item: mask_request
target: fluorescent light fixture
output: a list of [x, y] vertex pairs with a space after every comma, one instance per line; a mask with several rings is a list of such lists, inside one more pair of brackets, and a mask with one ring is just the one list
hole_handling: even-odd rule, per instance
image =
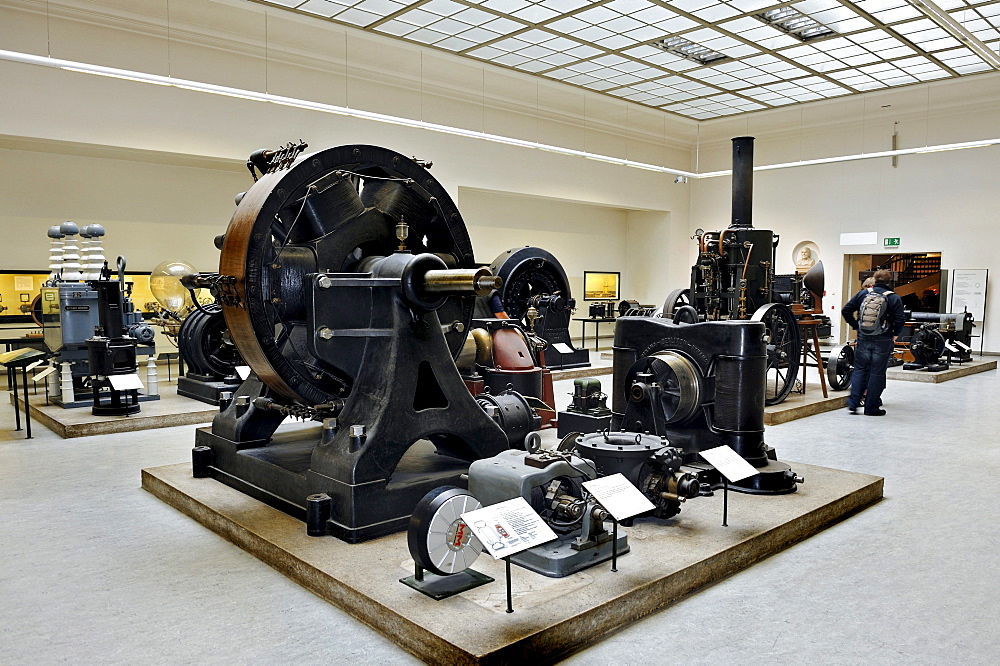
[[790, 35], [803, 42], [834, 34], [834, 30], [790, 6], [783, 6], [754, 15], [766, 23]]
[[[731, 170], [698, 173], [531, 141], [384, 114], [300, 99], [188, 80], [4, 50], [0, 50], [0, 60], [55, 68], [69, 71], [156, 85], [175, 87], [181, 89], [322, 112], [408, 127], [543, 151], [566, 156], [580, 157], [606, 163], [696, 179], [731, 175]], [[1000, 144], [1000, 138], [824, 158], [777, 164], [756, 166], [753, 171], [761, 171], [887, 157], [991, 146]], [[700, 110], [689, 110], [689, 114], [701, 116], [718, 115]]]
[[[983, 147], [1000, 144], [1000, 138], [911, 148], [814, 159], [768, 165], [755, 166], [753, 171], [763, 171], [824, 164], [917, 154]], [[706, 178], [730, 175], [732, 170], [722, 170], [720, 171], [699, 173], [696, 177], [701, 178]]]
[[681, 36], [672, 36], [655, 42], [653, 45], [669, 53], [680, 56], [686, 59], [703, 65], [707, 65], [716, 62], [727, 60], [727, 55], [691, 41]]
[[931, 0], [907, 0], [910, 4], [962, 43], [995, 69], [1000, 69], [1000, 57], [943, 9]]
[[674, 175], [698, 177], [691, 172], [620, 158], [581, 151], [530, 141], [372, 112], [294, 98], [165, 76], [108, 67], [4, 50], [0, 50], [0, 59], [19, 63], [44, 66], [74, 72], [127, 80], [249, 100], [263, 102], [415, 128], [520, 147], [540, 150], [562, 155], [585, 158], [607, 163]]

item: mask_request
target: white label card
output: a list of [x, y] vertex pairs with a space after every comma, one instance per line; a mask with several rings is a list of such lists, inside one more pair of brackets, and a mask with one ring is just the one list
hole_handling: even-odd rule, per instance
[[615, 520], [620, 521], [654, 509], [655, 505], [621, 473], [617, 473], [612, 475], [584, 482], [583, 486], [608, 512]]
[[945, 341], [945, 348], [954, 353], [958, 353], [959, 349], [949, 341]]
[[112, 375], [107, 377], [114, 390], [118, 391], [131, 390], [135, 389], [136, 390], [144, 388], [137, 374], [128, 374], [124, 375]]
[[44, 359], [41, 359], [34, 362], [28, 365], [25, 369], [26, 371], [30, 371], [44, 362]]
[[700, 452], [700, 456], [715, 468], [732, 483], [759, 474], [757, 470], [726, 444], [715, 448]]
[[241, 380], [245, 380], [249, 377], [251, 370], [249, 366], [236, 366], [235, 371]]
[[543, 520], [521, 496], [513, 499], [464, 513], [461, 517], [481, 542], [488, 553], [496, 559], [500, 559], [556, 539], [556, 535]]
[[570, 354], [574, 351], [565, 343], [558, 342], [551, 345], [554, 349], [562, 354]]
[[50, 374], [56, 371], [56, 369], [54, 366], [50, 366], [33, 375], [32, 379], [34, 382], [38, 382], [46, 377]]
[[955, 343], [957, 345], [963, 349], [967, 351], [971, 351], [971, 347], [960, 341], [956, 340]]

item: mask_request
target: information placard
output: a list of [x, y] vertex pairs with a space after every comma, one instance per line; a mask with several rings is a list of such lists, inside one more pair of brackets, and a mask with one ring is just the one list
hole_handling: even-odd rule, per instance
[[620, 521], [655, 509], [655, 505], [621, 473], [617, 473], [612, 475], [584, 482], [582, 484], [615, 520]]
[[138, 390], [143, 388], [140, 378], [137, 374], [126, 374], [122, 375], [109, 375], [108, 379], [114, 390], [118, 391], [131, 390]]
[[36, 382], [40, 381], [45, 378], [52, 373], [56, 371], [56, 367], [50, 366], [46, 368], [33, 375], [32, 381]]
[[249, 366], [242, 365], [238, 366], [235, 366], [235, 371], [239, 378], [245, 381], [249, 377], [251, 370]]
[[556, 535], [543, 520], [521, 496], [513, 499], [464, 513], [461, 517], [480, 541], [488, 553], [496, 559], [501, 559], [555, 539]]
[[731, 448], [727, 444], [715, 448], [700, 452], [701, 457], [718, 470], [729, 482], [735, 482], [759, 474], [758, 470], [751, 465]]
[[965, 310], [972, 314], [975, 321], [981, 322], [985, 316], [988, 269], [952, 269], [951, 298], [950, 312], [961, 312]]

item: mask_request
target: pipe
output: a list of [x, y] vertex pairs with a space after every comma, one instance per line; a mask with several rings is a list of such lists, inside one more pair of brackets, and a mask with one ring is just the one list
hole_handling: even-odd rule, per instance
[[753, 159], [753, 151], [754, 137], [737, 137], [732, 139], [733, 145], [732, 202], [732, 217], [731, 228], [752, 228]]

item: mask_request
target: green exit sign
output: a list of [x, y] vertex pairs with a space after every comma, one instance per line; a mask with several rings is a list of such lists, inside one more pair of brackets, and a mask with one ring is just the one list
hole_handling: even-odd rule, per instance
[[900, 238], [897, 237], [893, 238], [886, 237], [884, 240], [884, 247], [899, 246], [900, 244]]

